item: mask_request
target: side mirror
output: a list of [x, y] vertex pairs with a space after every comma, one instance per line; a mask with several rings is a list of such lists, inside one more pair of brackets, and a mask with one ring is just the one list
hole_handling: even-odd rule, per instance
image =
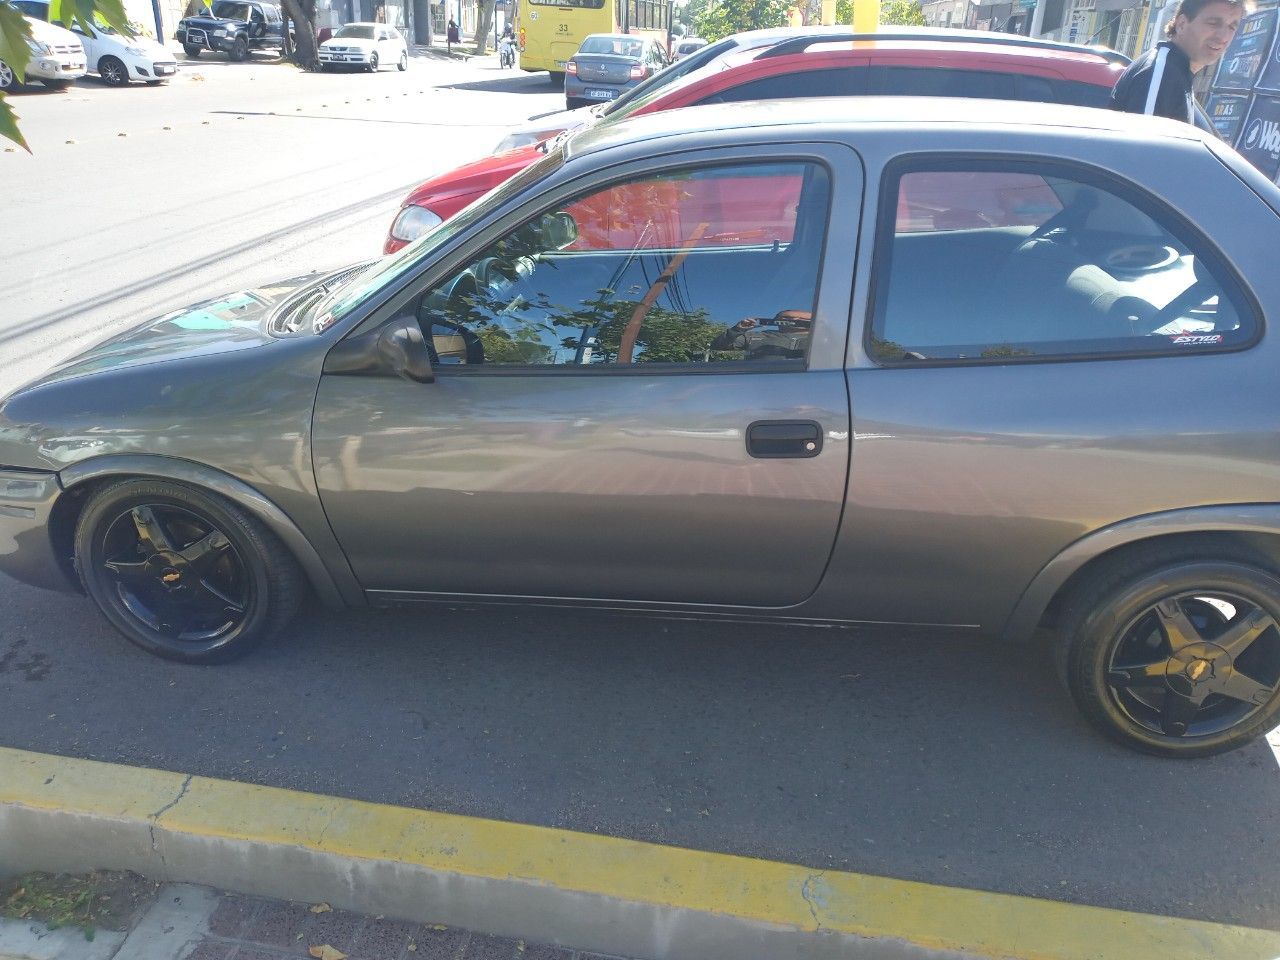
[[432, 383], [435, 379], [429, 351], [416, 318], [409, 313], [396, 317], [374, 331], [338, 342], [327, 354], [323, 367], [324, 373], [332, 375], [365, 376], [396, 376], [418, 383]]

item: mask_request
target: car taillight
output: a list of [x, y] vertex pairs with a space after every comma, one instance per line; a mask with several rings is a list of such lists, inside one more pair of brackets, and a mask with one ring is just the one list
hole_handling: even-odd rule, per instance
[[570, 60], [566, 65], [566, 73], [572, 75], [577, 75], [578, 69], [576, 62]]
[[643, 79], [647, 74], [647, 67], [642, 64], [635, 64], [630, 69], [630, 79]]

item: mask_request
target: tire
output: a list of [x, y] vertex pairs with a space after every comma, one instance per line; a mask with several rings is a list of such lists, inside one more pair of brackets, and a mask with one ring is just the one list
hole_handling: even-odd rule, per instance
[[369, 61], [366, 68], [368, 72], [377, 72], [379, 68], [379, 59], [376, 51], [370, 53]]
[[566, 110], [572, 110], [586, 105], [590, 102], [582, 98], [566, 97]]
[[163, 79], [154, 79], [145, 81], [146, 85], [150, 87], [155, 87], [159, 86], [164, 85], [167, 81]]
[[1064, 603], [1054, 650], [1057, 672], [1079, 709], [1094, 727], [1131, 749], [1164, 757], [1189, 758], [1213, 755], [1236, 749], [1269, 730], [1280, 718], [1280, 578], [1251, 553], [1227, 542], [1209, 549], [1157, 548], [1102, 568], [1080, 583]]
[[57, 92], [64, 92], [70, 87], [71, 80], [49, 80], [47, 79], [40, 82], [48, 89]]
[[103, 82], [109, 86], [118, 87], [127, 86], [129, 82], [129, 76], [127, 68], [118, 58], [111, 56], [104, 56], [98, 63], [98, 72]]
[[194, 60], [200, 58], [203, 51], [203, 47], [196, 45], [184, 44], [183, 49], [187, 57]]
[[296, 560], [269, 529], [237, 506], [213, 494], [180, 483], [138, 478], [110, 484], [92, 496], [81, 514], [75, 532], [76, 565], [85, 589], [108, 621], [132, 643], [160, 657], [185, 663], [202, 664], [225, 662], [244, 655], [283, 628], [295, 614], [305, 590], [305, 581]]
[[248, 61], [250, 54], [250, 50], [248, 42], [245, 37], [241, 36], [235, 39], [231, 50], [229, 56], [231, 60], [238, 63]]
[[549, 73], [549, 80], [550, 84], [553, 88], [562, 89], [565, 81], [565, 74], [562, 72], [556, 72], [554, 71]]
[[13, 92], [21, 87], [16, 75], [8, 65], [0, 60], [0, 92], [7, 93]]
[[408, 59], [407, 52], [402, 52], [401, 58], [399, 60], [397, 66], [398, 70], [402, 72], [406, 71], [408, 66]]

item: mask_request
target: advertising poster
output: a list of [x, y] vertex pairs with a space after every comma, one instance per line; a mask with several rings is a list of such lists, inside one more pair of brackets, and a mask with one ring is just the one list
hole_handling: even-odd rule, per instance
[[1271, 49], [1276, 26], [1277, 9], [1268, 9], [1249, 15], [1242, 20], [1236, 35], [1221, 60], [1213, 84], [1214, 90], [1232, 90], [1247, 91], [1252, 90], [1263, 71], [1263, 66], [1269, 66]]
[[[1256, 83], [1257, 90], [1280, 95], [1280, 42], [1276, 42], [1259, 78]], [[1276, 15], [1278, 11], [1274, 10], [1266, 11]]]
[[1257, 94], [1243, 124], [1236, 146], [1237, 151], [1270, 179], [1275, 179], [1280, 172], [1280, 97]]
[[1248, 109], [1251, 98], [1249, 94], [1227, 93], [1215, 93], [1208, 99], [1205, 109], [1218, 134], [1226, 143], [1234, 145]]

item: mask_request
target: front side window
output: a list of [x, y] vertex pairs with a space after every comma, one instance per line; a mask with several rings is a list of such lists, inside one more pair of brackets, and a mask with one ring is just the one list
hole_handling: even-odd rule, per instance
[[910, 170], [888, 180], [882, 202], [876, 273], [876, 302], [868, 345], [872, 358], [886, 363], [1031, 359], [1058, 356], [1124, 356], [1217, 350], [1247, 345], [1256, 335], [1257, 321], [1235, 281], [1213, 253], [1173, 212], [1103, 181], [1027, 163], [1004, 165], [977, 162], [940, 169]]
[[440, 284], [424, 292], [415, 309], [439, 365], [561, 367], [650, 364], [708, 365], [734, 361], [788, 362], [803, 367], [807, 352], [828, 208], [827, 174], [817, 164], [791, 162], [692, 168], [611, 184], [544, 212], [506, 234]]

